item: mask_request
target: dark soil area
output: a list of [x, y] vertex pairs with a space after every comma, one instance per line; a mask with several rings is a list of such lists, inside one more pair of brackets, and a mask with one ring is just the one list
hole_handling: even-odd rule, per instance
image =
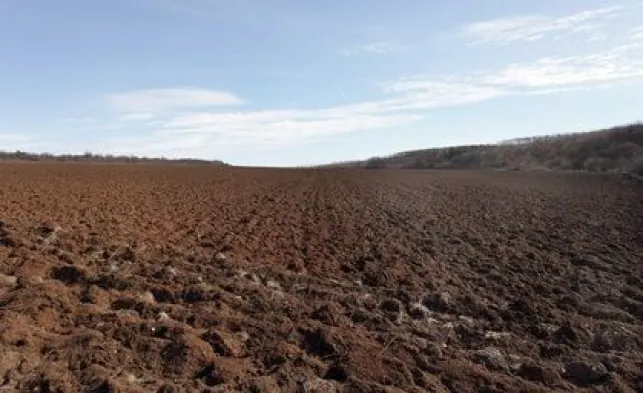
[[7, 163], [0, 165], [0, 391], [45, 392], [643, 392], [643, 184], [627, 177], [603, 175], [506, 172], [471, 172], [242, 169], [192, 166]]

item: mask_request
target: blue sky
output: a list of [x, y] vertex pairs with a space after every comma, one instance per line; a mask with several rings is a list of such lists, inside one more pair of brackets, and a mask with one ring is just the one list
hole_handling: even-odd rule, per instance
[[299, 1], [291, 0], [57, 0], [0, 0], [0, 149], [64, 153], [97, 152], [154, 156], [214, 158], [241, 165], [309, 165], [388, 154], [398, 151], [428, 147], [499, 141], [515, 137], [586, 130], [643, 120], [643, 1], [555, 0], [532, 1], [408, 0]]

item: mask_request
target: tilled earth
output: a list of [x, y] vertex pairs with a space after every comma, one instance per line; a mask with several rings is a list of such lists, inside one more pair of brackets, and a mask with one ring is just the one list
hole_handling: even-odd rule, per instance
[[643, 184], [618, 176], [547, 173], [232, 169], [190, 166], [45, 164], [7, 163], [0, 165], [0, 391], [37, 392], [529, 392], [643, 392]]

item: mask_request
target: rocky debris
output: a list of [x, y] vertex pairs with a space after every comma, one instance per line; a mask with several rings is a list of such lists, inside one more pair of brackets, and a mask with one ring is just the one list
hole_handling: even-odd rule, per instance
[[446, 312], [452, 307], [453, 303], [453, 299], [451, 295], [447, 292], [443, 291], [444, 292], [440, 292], [428, 294], [423, 297], [422, 302], [425, 306], [432, 310], [440, 312]]
[[309, 379], [303, 382], [303, 391], [309, 393], [339, 393], [340, 390], [336, 382], [323, 379], [316, 377], [315, 378]]
[[559, 374], [553, 369], [548, 367], [540, 366], [532, 364], [524, 364], [518, 369], [517, 374], [521, 377], [530, 381], [541, 383], [547, 386], [555, 386], [561, 382], [561, 378]]
[[228, 258], [227, 257], [224, 253], [220, 252], [219, 252], [215, 254], [214, 258], [215, 260], [220, 262], [227, 261]]
[[564, 376], [566, 379], [579, 386], [587, 386], [591, 385], [602, 384], [608, 381], [610, 377], [608, 370], [602, 363], [593, 363], [581, 361], [565, 363], [564, 372]]
[[157, 314], [156, 320], [160, 322], [166, 322], [171, 321], [171, 318], [166, 312], [162, 311]]
[[503, 332], [487, 331], [484, 336], [486, 340], [493, 340], [497, 341], [511, 337], [511, 334], [507, 332]]
[[18, 281], [17, 277], [13, 276], [3, 275], [5, 274], [0, 274], [0, 287], [11, 288], [17, 287]]
[[140, 300], [145, 303], [150, 304], [154, 304], [156, 301], [155, 297], [153, 293], [149, 291], [144, 291], [140, 296]]
[[[122, 173], [114, 166], [52, 166], [37, 164], [30, 175], [8, 181], [13, 168], [2, 172], [1, 211], [11, 216], [16, 247], [0, 247], [0, 272], [18, 277], [18, 290], [0, 286], [0, 390], [17, 391], [22, 380], [27, 391], [212, 393], [225, 392], [369, 391], [374, 392], [515, 392], [596, 391], [628, 393], [640, 390], [641, 324], [588, 317], [585, 305], [611, 305], [638, 318], [643, 302], [642, 279], [635, 275], [637, 245], [631, 235], [642, 209], [617, 209], [624, 204], [638, 207], [631, 187], [615, 192], [614, 187], [601, 187], [610, 177], [567, 174], [517, 175], [505, 182], [501, 176], [476, 180], [478, 174], [400, 171], [347, 175], [322, 171], [286, 171], [272, 170], [254, 175], [253, 170], [203, 171], [183, 166], [161, 168], [136, 166]], [[574, 386], [571, 375], [563, 375], [563, 365], [568, 361], [601, 362], [610, 374], [603, 386]], [[33, 231], [34, 222], [55, 218], [68, 230], [44, 250]], [[605, 263], [606, 271], [570, 265], [569, 253], [596, 253]], [[65, 265], [87, 272], [76, 276], [73, 269], [52, 280], [52, 270]], [[198, 246], [192, 232], [197, 225], [212, 246]], [[300, 261], [306, 275], [289, 271], [290, 260]], [[90, 340], [78, 336], [85, 330], [101, 332]], [[214, 261], [217, 250], [229, 254], [226, 262]], [[51, 179], [64, 179], [64, 187], [49, 186]], [[20, 282], [43, 276], [43, 284]], [[571, 293], [568, 283], [577, 281], [578, 293]], [[124, 244], [132, 244], [130, 252], [116, 251]], [[567, 296], [574, 301], [566, 305], [556, 303]], [[57, 364], [63, 369], [46, 371], [50, 364]], [[600, 220], [596, 228], [581, 224]], [[606, 317], [617, 310], [600, 309]], [[354, 279], [367, 279], [361, 287]], [[60, 374], [71, 384], [58, 381]]]
[[420, 303], [411, 303], [408, 308], [408, 312], [411, 317], [418, 320], [423, 319], [430, 317], [431, 313], [431, 312], [427, 307]]
[[474, 361], [485, 365], [489, 368], [493, 370], [508, 372], [510, 367], [508, 362], [506, 358], [498, 348], [492, 347], [488, 347], [474, 352]]
[[466, 316], [459, 316], [458, 319], [460, 325], [472, 328], [475, 326], [475, 321], [473, 318]]
[[239, 357], [244, 354], [245, 344], [248, 339], [247, 333], [231, 333], [220, 330], [211, 329], [200, 337], [207, 342], [218, 355], [225, 356]]
[[269, 280], [266, 282], [266, 286], [271, 289], [278, 291], [281, 290], [281, 286], [277, 281], [271, 280]]

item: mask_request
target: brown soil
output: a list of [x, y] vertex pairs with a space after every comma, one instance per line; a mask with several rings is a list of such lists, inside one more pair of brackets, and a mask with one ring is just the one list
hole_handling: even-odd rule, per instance
[[619, 176], [506, 172], [448, 172], [232, 169], [194, 166], [46, 164], [1, 164], [0, 169], [0, 391], [37, 392], [560, 392], [643, 392], [643, 185]]

